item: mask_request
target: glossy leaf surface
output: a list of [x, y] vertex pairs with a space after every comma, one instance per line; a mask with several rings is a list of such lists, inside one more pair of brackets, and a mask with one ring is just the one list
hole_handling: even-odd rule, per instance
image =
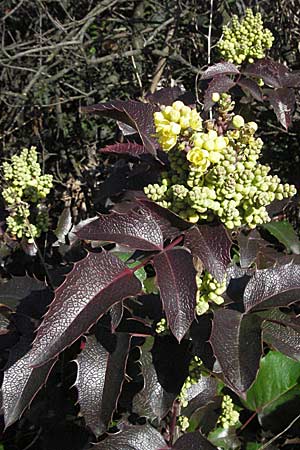
[[193, 265], [193, 259], [190, 253], [185, 248], [174, 248], [163, 252], [157, 255], [153, 259], [153, 264], [156, 272], [157, 280], [157, 284], [159, 288], [162, 302], [167, 317], [167, 321], [172, 332], [179, 342], [188, 330], [195, 316], [196, 296], [197, 287], [195, 279], [196, 275], [196, 271]]
[[187, 246], [195, 257], [199, 258], [203, 265], [203, 267], [217, 279], [217, 281], [222, 282], [224, 278], [228, 264], [230, 263], [230, 250], [232, 243], [225, 229], [222, 225], [213, 226], [209, 225], [202, 225], [193, 228], [186, 233], [185, 240], [185, 246]]
[[90, 253], [82, 260], [75, 264], [73, 270], [67, 276], [65, 281], [56, 291], [55, 297], [38, 331], [31, 353], [31, 361], [33, 365], [39, 365], [54, 357], [71, 344], [84, 333], [114, 304], [129, 296], [133, 296], [139, 293], [141, 289], [141, 284], [130, 269], [116, 257], [102, 250], [102, 253]]
[[106, 439], [95, 446], [95, 450], [158, 450], [165, 449], [166, 444], [160, 433], [155, 429], [149, 425], [142, 426], [127, 426], [124, 430], [112, 435], [109, 435]]
[[30, 352], [24, 354], [24, 351], [29, 345], [21, 340], [11, 351], [8, 369], [4, 371], [4, 377], [1, 392], [5, 426], [6, 428], [18, 420], [26, 408], [28, 407], [35, 396], [45, 383], [48, 375], [55, 362], [55, 360], [50, 361], [38, 368], [31, 367]]
[[97, 437], [106, 430], [114, 412], [121, 388], [125, 372], [125, 366], [128, 354], [130, 340], [128, 335], [124, 334], [118, 334], [114, 352], [110, 354], [97, 340], [95, 336], [91, 336], [87, 337], [86, 345], [76, 360], [78, 370], [75, 384], [78, 392], [78, 400], [81, 411], [87, 424]]
[[114, 242], [136, 249], [145, 250], [161, 250], [163, 247], [163, 235], [159, 225], [154, 219], [149, 209], [141, 206], [137, 206], [125, 213], [113, 212], [106, 215], [102, 214], [96, 219], [80, 229], [76, 234], [81, 239], [101, 241]]
[[254, 309], [271, 307], [286, 306], [300, 299], [300, 265], [290, 263], [284, 265], [266, 269], [257, 270], [246, 286], [243, 300], [246, 312]]
[[237, 311], [231, 310], [219, 310], [215, 312], [210, 340], [213, 350], [222, 370], [226, 384], [234, 391], [240, 395], [244, 396], [244, 394], [253, 382], [257, 372], [262, 351], [261, 336], [261, 322], [260, 318], [253, 315], [245, 315]]

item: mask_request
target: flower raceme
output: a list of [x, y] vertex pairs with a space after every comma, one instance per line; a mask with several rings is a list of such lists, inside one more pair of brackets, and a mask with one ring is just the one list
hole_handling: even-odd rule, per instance
[[[254, 228], [258, 225], [270, 220], [266, 207], [275, 200], [281, 200], [295, 195], [296, 190], [293, 185], [281, 184], [279, 177], [271, 175], [269, 166], [258, 163], [264, 143], [260, 138], [255, 136], [259, 126], [254, 122], [246, 122], [242, 116], [231, 114], [226, 110], [226, 126], [220, 129], [215, 120], [203, 123], [198, 112], [178, 101], [154, 114], [154, 118], [157, 136], [163, 150], [167, 152], [170, 165], [169, 170], [162, 172], [159, 182], [143, 188], [148, 197], [162, 206], [170, 209], [189, 222], [195, 223], [201, 220], [212, 220], [217, 217], [221, 220], [228, 229], [243, 226]], [[224, 94], [215, 97], [221, 107], [225, 100], [232, 109], [234, 104], [228, 94]]]

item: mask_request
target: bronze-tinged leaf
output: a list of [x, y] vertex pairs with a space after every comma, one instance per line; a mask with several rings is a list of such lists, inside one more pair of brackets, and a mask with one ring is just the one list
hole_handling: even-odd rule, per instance
[[73, 343], [79, 337], [89, 329], [111, 306], [127, 297], [137, 295], [141, 290], [141, 283], [130, 269], [118, 258], [102, 250], [102, 253], [90, 253], [82, 260], [76, 263], [73, 269], [67, 276], [63, 284], [56, 290], [54, 299], [38, 331], [31, 353], [31, 364], [38, 366], [51, 359]]
[[141, 353], [139, 361], [144, 382], [142, 390], [136, 394], [133, 400], [133, 411], [142, 416], [152, 419], [156, 418], [160, 420], [167, 414], [176, 396], [174, 394], [166, 392], [160, 383], [158, 379], [157, 373], [153, 364], [152, 356], [146, 340], [145, 345], [140, 349]]
[[110, 308], [111, 324], [111, 331], [114, 333], [116, 330], [122, 319], [124, 310], [123, 302], [120, 302], [115, 304]]
[[258, 85], [257, 82], [251, 79], [247, 78], [241, 78], [241, 79], [237, 81], [237, 85], [241, 87], [243, 91], [247, 94], [250, 94], [255, 100], [259, 101], [263, 101], [263, 94], [261, 89]]
[[145, 146], [132, 142], [128, 142], [124, 143], [117, 143], [110, 145], [105, 146], [105, 147], [98, 150], [102, 153], [114, 153], [124, 155], [124, 154], [128, 154], [135, 157], [139, 157], [140, 155], [149, 153], [149, 152]]
[[217, 389], [218, 383], [216, 379], [211, 376], [201, 376], [199, 380], [196, 384], [192, 384], [186, 391], [186, 400], [188, 401], [188, 405], [182, 410], [182, 414], [189, 417], [198, 409], [206, 405], [214, 399], [217, 394]]
[[123, 212], [113, 212], [106, 215], [102, 214], [93, 221], [82, 227], [76, 232], [77, 236], [81, 239], [99, 241], [104, 241], [118, 243], [134, 249], [145, 250], [163, 250], [163, 235], [159, 225], [154, 219], [149, 209], [140, 205], [134, 205], [129, 211]]
[[224, 61], [213, 65], [209, 67], [202, 73], [201, 78], [202, 80], [212, 78], [219, 75], [237, 75], [240, 73], [238, 69], [233, 63], [227, 62]]
[[259, 363], [262, 352], [261, 333], [261, 325], [262, 319], [255, 315], [246, 315], [236, 311], [223, 309], [215, 311], [210, 340], [214, 354], [217, 359], [222, 371], [226, 385], [239, 395], [244, 397], [247, 390], [251, 385], [255, 379], [256, 374], [259, 367]]
[[136, 130], [140, 136], [143, 144], [149, 153], [156, 155], [156, 149], [158, 148], [158, 144], [156, 140], [153, 136], [155, 136], [155, 130], [153, 116], [154, 112], [159, 110], [159, 107], [152, 105], [149, 103], [144, 103], [136, 101], [125, 101], [118, 100], [94, 105], [81, 108], [82, 112], [97, 114], [97, 115], [109, 117], [122, 122], [130, 126]]
[[109, 353], [97, 340], [95, 336], [87, 336], [86, 345], [75, 361], [78, 367], [77, 378], [75, 383], [78, 393], [78, 400], [80, 408], [86, 423], [97, 437], [106, 431], [114, 412], [124, 379], [125, 369], [129, 349], [130, 339], [127, 334], [116, 334], [116, 346], [113, 353]]
[[174, 445], [171, 450], [217, 450], [217, 447], [216, 447], [209, 442], [200, 432], [196, 431], [194, 432], [188, 433], [179, 438]]
[[204, 99], [204, 110], [206, 111], [213, 106], [212, 95], [214, 92], [221, 93], [228, 92], [236, 84], [232, 79], [225, 75], [216, 75], [209, 84], [208, 87], [205, 92]]
[[109, 436], [93, 448], [96, 450], [165, 450], [166, 444], [161, 434], [154, 428], [147, 424], [142, 426], [128, 426], [118, 433], [113, 434]]
[[259, 316], [265, 320], [262, 325], [263, 335], [263, 340], [272, 348], [300, 362], [300, 317], [293, 317], [280, 311], [280, 310], [274, 308], [270, 310], [259, 313]]
[[[278, 259], [278, 252], [275, 248], [270, 245], [270, 243], [262, 238], [257, 230], [252, 230], [246, 234], [242, 231], [237, 238], [240, 252], [240, 262], [241, 268], [246, 269], [248, 268], [255, 262], [256, 267], [261, 268], [261, 269], [274, 266]], [[262, 263], [264, 267], [259, 267]]]
[[167, 106], [170, 105], [177, 100], [183, 95], [184, 95], [184, 91], [178, 86], [174, 86], [176, 87], [171, 87], [163, 88], [158, 90], [152, 94], [147, 94], [146, 96], [146, 100], [151, 103], [156, 104]]
[[5, 429], [18, 420], [24, 411], [30, 404], [38, 392], [46, 382], [48, 375], [56, 361], [56, 359], [49, 361], [45, 364], [37, 368], [31, 367], [30, 352], [24, 353], [28, 348], [28, 343], [23, 339], [11, 350], [8, 364], [9, 368], [4, 371], [4, 377], [1, 390], [2, 404], [2, 408], [4, 415]]
[[294, 111], [296, 102], [295, 94], [293, 89], [289, 88], [279, 88], [268, 93], [268, 98], [273, 108], [278, 120], [285, 129], [287, 130], [290, 125], [292, 121], [292, 115]]
[[160, 253], [153, 258], [153, 264], [156, 272], [157, 282], [160, 292], [161, 298], [166, 315], [169, 327], [176, 339], [180, 342], [188, 330], [195, 316], [196, 298], [197, 287], [196, 284], [196, 271], [194, 268], [192, 255], [185, 248], [174, 248]]
[[216, 278], [218, 282], [223, 282], [227, 267], [231, 261], [230, 256], [230, 250], [232, 242], [224, 226], [222, 225], [199, 225], [186, 232], [185, 237], [185, 246], [189, 248], [193, 256], [199, 258], [202, 263], [204, 268]]
[[271, 268], [257, 270], [249, 281], [245, 289], [243, 301], [246, 312], [256, 309], [263, 309], [273, 307], [287, 306], [299, 300], [300, 298], [300, 265], [291, 263]]
[[275, 87], [275, 88], [298, 87], [300, 86], [300, 72], [290, 72], [288, 68], [284, 65], [273, 60], [269, 58], [258, 59], [254, 64], [250, 64], [243, 70], [243, 74], [263, 79], [263, 80], [267, 85]]

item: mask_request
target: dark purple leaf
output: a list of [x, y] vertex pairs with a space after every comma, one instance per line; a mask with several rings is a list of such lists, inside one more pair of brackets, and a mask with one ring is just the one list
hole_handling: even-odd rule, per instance
[[213, 445], [202, 435], [198, 431], [194, 431], [196, 432], [188, 433], [178, 439], [175, 444], [172, 448], [171, 450], [215, 450], [218, 448]]
[[1, 393], [2, 399], [2, 407], [4, 415], [5, 426], [6, 428], [18, 420], [24, 411], [30, 404], [38, 392], [46, 382], [48, 375], [56, 361], [56, 359], [48, 362], [44, 365], [34, 369], [31, 365], [30, 352], [23, 354], [28, 348], [28, 343], [23, 340], [21, 340], [11, 351], [8, 363], [9, 368], [4, 371], [4, 376]]
[[112, 242], [121, 244], [135, 249], [144, 250], [161, 250], [163, 247], [163, 235], [159, 225], [154, 219], [149, 209], [135, 204], [135, 207], [124, 213], [118, 212], [114, 212], [107, 215], [101, 215], [92, 222], [81, 228], [76, 234], [80, 239]]
[[263, 101], [263, 96], [262, 91], [258, 85], [257, 82], [251, 79], [247, 78], [241, 78], [237, 83], [243, 90], [246, 94], [250, 94], [254, 99], [259, 101]]
[[265, 59], [260, 59], [253, 64], [250, 64], [244, 69], [243, 74], [259, 78], [262, 78], [264, 82], [268, 85], [276, 88], [299, 87], [300, 85], [300, 73], [296, 72], [290, 72], [286, 66], [280, 63], [274, 61], [268, 58], [263, 58]]
[[209, 84], [208, 87], [205, 92], [204, 99], [204, 110], [206, 111], [213, 106], [212, 95], [214, 93], [221, 93], [228, 92], [231, 88], [235, 86], [236, 83], [226, 75], [216, 75]]
[[188, 405], [183, 409], [182, 414], [189, 417], [198, 409], [201, 408], [211, 402], [217, 394], [217, 389], [218, 383], [216, 379], [210, 376], [202, 376], [196, 384], [192, 384], [187, 390], [186, 395], [186, 400], [188, 401]]
[[231, 261], [230, 256], [230, 250], [232, 242], [224, 226], [222, 225], [199, 225], [198, 227], [194, 227], [185, 233], [185, 246], [189, 248], [193, 256], [199, 258], [202, 263], [204, 268], [216, 278], [218, 282], [223, 282], [227, 267]]
[[123, 302], [120, 302], [115, 304], [110, 308], [111, 324], [111, 329], [113, 333], [117, 330], [116, 329], [122, 320], [124, 307], [123, 306]]
[[152, 419], [156, 418], [160, 420], [166, 415], [175, 399], [175, 394], [167, 393], [159, 382], [156, 370], [153, 364], [152, 357], [147, 340], [145, 344], [141, 349], [141, 356], [139, 360], [141, 367], [141, 372], [144, 380], [143, 389], [134, 396], [133, 403], [133, 411], [140, 415]]
[[227, 62], [221, 62], [209, 67], [202, 73], [201, 78], [202, 80], [207, 79], [213, 78], [217, 76], [228, 75], [237, 75], [240, 73], [238, 69], [233, 63]]
[[53, 294], [49, 288], [45, 283], [33, 278], [26, 276], [22, 277], [14, 277], [7, 282], [1, 285], [0, 296], [0, 303], [4, 304], [13, 310], [17, 309], [17, 313], [21, 313], [33, 318], [38, 319], [45, 313], [47, 306], [52, 298]]
[[75, 384], [78, 391], [78, 400], [81, 411], [87, 424], [96, 436], [101, 435], [107, 428], [110, 422], [117, 403], [124, 377], [126, 363], [128, 355], [130, 339], [128, 335], [124, 334], [117, 334], [117, 339], [115, 351], [110, 354], [97, 340], [95, 336], [91, 336], [87, 337], [86, 345], [75, 361], [78, 368], [77, 378]]
[[269, 92], [268, 98], [273, 108], [278, 120], [285, 129], [287, 130], [290, 125], [292, 120], [292, 116], [295, 106], [295, 97], [294, 90], [289, 88], [281, 88]]
[[287, 306], [299, 300], [300, 300], [300, 265], [291, 263], [271, 268], [257, 270], [248, 283], [245, 289], [243, 301], [245, 309], [247, 312], [253, 309], [261, 309], [273, 307]]
[[121, 432], [110, 435], [104, 440], [94, 447], [92, 447], [96, 450], [162, 450], [166, 448], [166, 444], [163, 438], [159, 432], [148, 424], [141, 426], [128, 426]]
[[130, 154], [131, 156], [135, 156], [137, 157], [143, 154], [145, 154], [149, 153], [145, 146], [136, 143], [130, 142], [126, 142], [128, 143], [118, 143], [111, 145], [109, 145], [105, 147], [100, 149], [101, 154], [102, 153], [109, 153], [126, 154]]
[[[263, 340], [269, 344], [273, 348], [290, 357], [299, 361], [300, 359], [300, 318], [293, 317], [293, 319], [288, 315], [276, 309], [272, 309], [259, 314], [264, 320], [262, 327], [263, 333]], [[297, 322], [299, 329], [295, 329]]]
[[254, 380], [259, 366], [259, 361], [262, 353], [261, 334], [261, 321], [258, 316], [250, 315], [245, 315], [237, 311], [224, 309], [215, 311], [210, 340], [216, 358], [222, 370], [225, 383], [235, 392], [239, 395], [243, 396]]
[[56, 291], [55, 297], [38, 331], [31, 353], [31, 365], [40, 365], [57, 355], [84, 333], [114, 304], [127, 297], [137, 295], [141, 289], [141, 284], [132, 271], [116, 257], [102, 250], [102, 253], [90, 253], [82, 260], [74, 264], [73, 270], [66, 276], [66, 280]]
[[152, 94], [148, 94], [146, 97], [147, 101], [151, 103], [168, 106], [168, 105], [172, 105], [173, 102], [177, 100], [180, 96], [184, 94], [184, 92], [180, 87], [176, 86], [175, 87], [171, 87], [163, 88], [159, 90]]
[[168, 324], [175, 337], [180, 341], [188, 330], [195, 316], [196, 296], [197, 288], [195, 279], [196, 275], [196, 271], [194, 267], [192, 255], [185, 248], [173, 248], [155, 256], [153, 260], [153, 264], [156, 272], [157, 282], [160, 292], [161, 299], [163, 304], [167, 319]]
[[83, 107], [82, 108], [83, 112], [96, 114], [109, 117], [122, 122], [130, 126], [136, 130], [140, 136], [143, 144], [149, 153], [156, 155], [156, 149], [159, 145], [154, 137], [155, 131], [153, 116], [154, 112], [159, 110], [159, 108], [153, 105], [136, 101], [124, 101], [118, 100], [110, 102]]
[[[278, 258], [278, 252], [274, 248], [270, 246], [270, 243], [262, 238], [257, 230], [251, 230], [248, 234], [240, 233], [238, 237], [238, 243], [240, 251], [240, 264], [243, 269], [247, 269], [249, 267], [255, 262], [257, 267], [263, 268], [270, 267], [274, 266]], [[264, 264], [264, 267], [259, 266], [259, 264]]]

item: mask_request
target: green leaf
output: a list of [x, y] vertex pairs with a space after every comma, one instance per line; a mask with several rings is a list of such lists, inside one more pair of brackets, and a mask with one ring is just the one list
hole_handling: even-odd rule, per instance
[[248, 442], [246, 446], [246, 450], [259, 450], [259, 449], [262, 445], [261, 443], [253, 442]]
[[270, 351], [261, 361], [260, 367], [256, 381], [247, 393], [247, 398], [245, 403], [250, 410], [257, 411], [262, 417], [270, 413], [282, 404], [296, 396], [300, 396], [300, 386], [299, 382], [300, 372], [300, 362], [295, 361], [279, 352]]
[[223, 449], [224, 450], [232, 450], [240, 448], [241, 443], [240, 442], [236, 434], [236, 430], [233, 428], [226, 429], [218, 427], [209, 433], [208, 438], [211, 443], [219, 448]]
[[[135, 252], [116, 252], [112, 251], [114, 252], [110, 252], [116, 256], [128, 266], [126, 267], [133, 268], [139, 265], [141, 261], [137, 261], [133, 260], [130, 259], [134, 253]], [[146, 272], [143, 266], [141, 268], [135, 271], [134, 274], [139, 280], [142, 284], [146, 280], [147, 276]]]
[[296, 233], [292, 225], [287, 221], [282, 221], [278, 222], [272, 222], [261, 225], [265, 229], [275, 237], [279, 242], [283, 244], [290, 253], [300, 254], [300, 243], [299, 238]]

